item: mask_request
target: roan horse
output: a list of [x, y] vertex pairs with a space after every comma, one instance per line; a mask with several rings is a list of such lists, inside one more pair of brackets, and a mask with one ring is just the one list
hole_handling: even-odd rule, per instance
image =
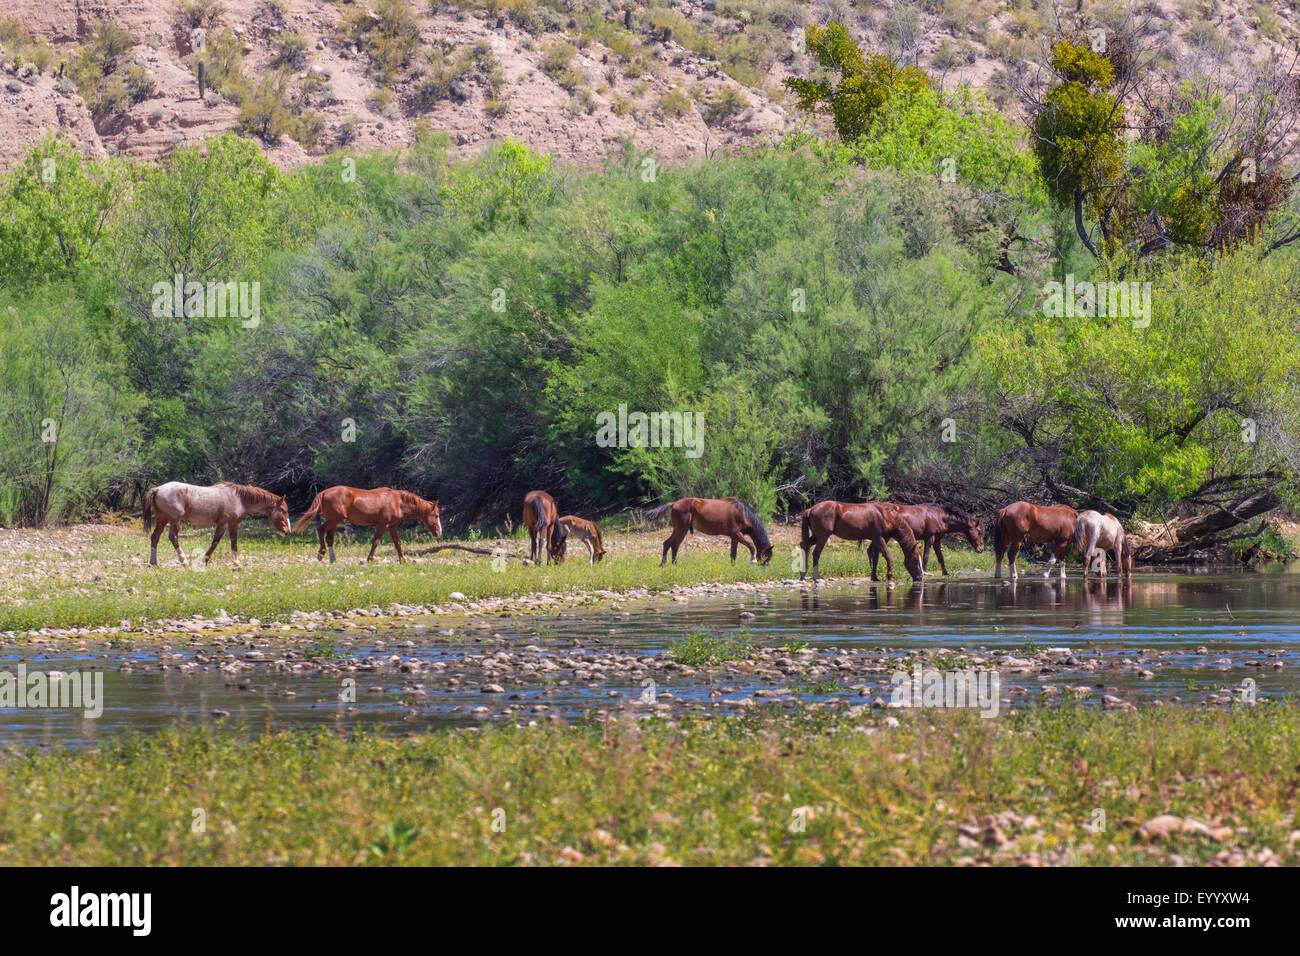
[[[289, 514], [285, 498], [256, 487], [225, 482], [210, 486], [199, 486], [173, 481], [148, 489], [143, 500], [143, 519], [145, 532], [152, 531], [149, 565], [157, 566], [157, 546], [164, 527], [169, 526], [169, 538], [182, 565], [188, 567], [189, 563], [179, 546], [179, 525], [183, 521], [195, 526], [216, 528], [213, 539], [204, 557], [204, 566], [208, 564], [223, 534], [229, 532], [233, 562], [239, 567], [237, 536], [239, 523], [251, 513], [266, 515], [276, 533], [286, 534], [290, 529]], [[153, 527], [155, 513], [157, 517], [157, 527]]]
[[[948, 575], [941, 547], [941, 539], [948, 533], [961, 533], [978, 554], [985, 550], [979, 523], [972, 517], [957, 509], [936, 504], [900, 505], [895, 506], [912, 531], [917, 540], [925, 545], [921, 561], [923, 570], [928, 568], [928, 559], [933, 548], [943, 575]], [[872, 579], [875, 580], [880, 553], [873, 542], [869, 549], [872, 571]]]
[[[914, 580], [920, 580], [923, 576], [919, 547], [912, 529], [902, 516], [898, 506], [880, 502], [848, 503], [824, 499], [802, 513], [801, 547], [803, 552], [803, 568], [799, 578], [804, 579], [809, 564], [808, 553], [812, 548], [812, 572], [814, 581], [819, 577], [818, 567], [821, 554], [829, 538], [833, 535], [852, 541], [870, 540], [873, 552], [883, 553], [886, 561], [888, 581], [893, 584], [892, 562], [886, 543], [889, 539], [897, 540], [903, 552], [904, 565]], [[873, 566], [872, 580], [877, 580]]]
[[1075, 548], [1084, 558], [1083, 576], [1086, 577], [1094, 559], [1098, 559], [1100, 576], [1104, 578], [1106, 574], [1106, 550], [1114, 550], [1116, 565], [1120, 574], [1131, 579], [1133, 559], [1123, 526], [1116, 516], [1086, 509], [1078, 514], [1073, 542]]
[[686, 535], [697, 530], [704, 534], [730, 537], [731, 541], [731, 560], [736, 560], [738, 545], [744, 545], [751, 554], [751, 563], [767, 564], [772, 559], [773, 547], [761, 520], [753, 510], [738, 498], [710, 499], [686, 497], [650, 510], [645, 516], [647, 521], [654, 521], [666, 512], [671, 511], [672, 532], [664, 544], [660, 567], [665, 566], [671, 549], [672, 563], [676, 562], [679, 548]]
[[523, 520], [530, 534], [530, 559], [536, 564], [542, 562], [542, 547], [546, 549], [546, 563], [563, 564], [566, 530], [558, 521], [558, 511], [554, 498], [547, 492], [535, 490], [528, 492], [524, 499]]
[[1060, 575], [1063, 580], [1066, 575], [1065, 555], [1073, 540], [1078, 516], [1074, 509], [1064, 505], [1038, 506], [1025, 501], [1018, 501], [1001, 509], [994, 520], [993, 539], [996, 561], [994, 578], [1001, 578], [1001, 566], [1004, 553], [1008, 556], [1011, 580], [1017, 579], [1016, 556], [1025, 540], [1051, 545], [1053, 549], [1043, 576], [1050, 576], [1053, 564], [1060, 561]]
[[335, 561], [334, 544], [336, 528], [344, 521], [360, 526], [377, 526], [366, 562], [373, 561], [376, 548], [385, 533], [391, 535], [400, 563], [405, 562], [397, 531], [398, 525], [405, 520], [419, 520], [434, 538], [440, 537], [442, 531], [438, 501], [430, 502], [413, 493], [390, 488], [360, 489], [347, 486], [333, 486], [317, 494], [307, 512], [294, 525], [295, 532], [304, 530], [313, 517], [317, 518], [318, 560], [323, 560], [327, 552], [331, 563]]

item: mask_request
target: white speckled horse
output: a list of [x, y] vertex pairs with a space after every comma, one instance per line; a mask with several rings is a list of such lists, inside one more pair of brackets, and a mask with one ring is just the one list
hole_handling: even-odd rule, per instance
[[1074, 547], [1082, 555], [1084, 562], [1083, 576], [1086, 577], [1094, 559], [1098, 560], [1100, 577], [1106, 576], [1106, 550], [1113, 550], [1119, 574], [1131, 578], [1133, 559], [1122, 524], [1116, 516], [1086, 509], [1078, 514], [1074, 535]]
[[[169, 538], [182, 565], [188, 567], [189, 563], [179, 546], [178, 534], [181, 521], [200, 527], [215, 527], [215, 532], [211, 544], [204, 557], [204, 565], [208, 564], [223, 534], [229, 532], [234, 565], [239, 566], [237, 531], [239, 523], [251, 513], [266, 515], [276, 533], [285, 534], [290, 530], [289, 514], [285, 498], [256, 487], [225, 482], [210, 486], [199, 486], [178, 482], [169, 482], [148, 490], [143, 499], [143, 519], [146, 532], [152, 530], [149, 565], [157, 565], [157, 546], [164, 527], [169, 525]], [[158, 518], [157, 528], [153, 528], [155, 512]]]

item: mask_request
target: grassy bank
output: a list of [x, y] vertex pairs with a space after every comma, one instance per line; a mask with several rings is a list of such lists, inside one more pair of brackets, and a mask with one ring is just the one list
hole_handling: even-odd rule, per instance
[[[207, 570], [185, 570], [164, 537], [159, 550], [160, 567], [147, 567], [148, 541], [137, 528], [81, 526], [47, 532], [5, 532], [0, 544], [0, 631], [79, 627], [120, 627], [120, 622], [218, 616], [219, 612], [266, 622], [287, 620], [294, 611], [344, 611], [355, 608], [445, 604], [457, 592], [469, 600], [525, 597], [536, 594], [669, 589], [713, 583], [777, 581], [797, 574], [791, 563], [799, 532], [792, 528], [773, 529], [776, 554], [769, 567], [751, 565], [744, 554], [732, 565], [725, 539], [693, 536], [682, 549], [677, 565], [658, 568], [664, 530], [608, 535], [606, 560], [592, 568], [579, 544], [562, 567], [525, 567], [518, 557], [527, 557], [528, 538], [462, 541], [465, 545], [490, 550], [499, 547], [512, 557], [496, 562], [489, 556], [454, 551], [412, 556], [400, 566], [390, 543], [379, 551], [374, 564], [363, 565], [371, 537], [340, 538], [335, 565], [317, 563], [315, 538], [300, 534], [283, 540], [246, 532], [240, 538], [242, 569], [234, 570], [224, 540]], [[841, 542], [824, 554], [820, 569], [826, 577], [865, 575], [866, 553]], [[198, 569], [211, 534], [191, 529], [182, 539], [182, 547]], [[991, 557], [951, 548], [949, 569], [991, 565]], [[402, 545], [410, 554], [435, 545], [426, 533], [407, 531]], [[910, 580], [896, 560], [900, 585]]]
[[[1299, 862], [1292, 836], [1300, 756], [1300, 707], [1262, 706], [1224, 711], [1158, 707], [1131, 713], [1041, 709], [983, 721], [969, 714], [899, 712], [901, 727], [877, 713], [861, 724], [763, 716], [692, 723], [508, 727], [397, 738], [297, 733], [249, 741], [215, 731], [172, 732], [105, 746], [102, 752], [12, 751], [2, 759], [6, 785], [0, 792], [0, 864], [364, 864], [691, 863], [704, 864], [1120, 863]], [[1190, 820], [1176, 832], [1154, 836], [1164, 814]]]

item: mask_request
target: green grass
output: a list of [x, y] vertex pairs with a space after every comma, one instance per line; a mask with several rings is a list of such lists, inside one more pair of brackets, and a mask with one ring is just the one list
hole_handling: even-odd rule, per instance
[[[215, 616], [220, 612], [265, 623], [287, 621], [294, 611], [342, 611], [395, 604], [418, 605], [446, 604], [457, 591], [470, 600], [525, 597], [536, 594], [669, 589], [713, 583], [776, 581], [798, 576], [780, 545], [770, 566], [756, 566], [742, 558], [733, 564], [718, 539], [696, 537], [685, 544], [676, 563], [660, 568], [658, 549], [664, 532], [607, 538], [608, 558], [592, 567], [576, 553], [562, 566], [524, 566], [512, 557], [502, 570], [494, 570], [492, 557], [447, 551], [398, 565], [390, 542], [379, 549], [374, 565], [362, 564], [370, 545], [368, 535], [336, 543], [337, 564], [317, 563], [315, 539], [306, 535], [274, 538], [245, 529], [239, 540], [243, 569], [232, 569], [227, 542], [223, 541], [206, 571], [182, 569], [164, 536], [155, 569], [143, 565], [149, 549], [145, 535], [112, 531], [97, 533], [69, 558], [38, 542], [0, 554], [0, 632], [53, 628], [119, 627], [124, 619], [139, 627], [146, 621]], [[864, 552], [842, 542], [825, 550], [819, 570], [825, 577], [862, 577], [868, 572]], [[211, 535], [192, 531], [182, 537], [182, 548], [198, 568]], [[412, 530], [403, 535], [403, 549], [416, 552], [434, 543], [427, 534]], [[950, 566], [975, 566], [989, 557], [954, 551]], [[527, 538], [507, 543], [512, 554], [527, 554]], [[899, 587], [910, 583], [900, 569]], [[477, 541], [472, 546], [491, 547], [493, 542]]]
[[[1128, 864], [1207, 861], [1222, 849], [1273, 850], [1284, 864], [1300, 862], [1288, 842], [1300, 760], [1300, 709], [1291, 704], [1226, 710], [1161, 707], [1129, 713], [1039, 708], [985, 721], [969, 714], [899, 712], [902, 727], [863, 733], [863, 725], [822, 715], [793, 718], [765, 714], [708, 721], [488, 727], [473, 733], [442, 731], [407, 738], [298, 732], [247, 740], [223, 731], [198, 729], [105, 743], [100, 751], [12, 749], [1, 759], [6, 786], [0, 790], [0, 864], [548, 864], [561, 862], [727, 864], [949, 864], [993, 851], [959, 846], [957, 827], [1003, 812], [1038, 818], [1034, 825], [1002, 825], [1011, 848], [993, 861], [1011, 863], [1032, 852], [1049, 862]], [[1140, 823], [1167, 812], [1242, 831], [1218, 841], [1188, 833], [1147, 844], [1137, 830]], [[1098, 809], [1105, 814], [1105, 832], [1090, 831]]]
[[689, 666], [706, 666], [719, 664], [727, 661], [747, 658], [759, 647], [747, 630], [726, 634], [717, 634], [707, 629], [693, 631], [674, 641], [669, 649], [669, 654], [675, 662]]

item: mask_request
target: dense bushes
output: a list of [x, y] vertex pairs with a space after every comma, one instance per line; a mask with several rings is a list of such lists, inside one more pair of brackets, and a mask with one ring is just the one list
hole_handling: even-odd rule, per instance
[[[767, 512], [828, 495], [945, 498], [976, 508], [1034, 493], [1087, 495], [1129, 512], [1160, 515], [1181, 501], [1212, 502], [1261, 486], [1289, 489], [1299, 470], [1300, 358], [1282, 346], [1299, 326], [1292, 253], [1148, 264], [1137, 278], [1152, 283], [1150, 324], [1045, 311], [1047, 282], [1106, 278], [1048, 198], [1022, 140], [982, 99], [921, 88], [875, 109], [872, 138], [845, 144], [803, 140], [670, 170], [626, 147], [597, 172], [567, 172], [515, 142], [498, 144], [471, 161], [450, 161], [443, 140], [429, 136], [401, 155], [339, 156], [288, 174], [275, 170], [249, 141], [227, 136], [148, 168], [123, 160], [85, 160], [58, 143], [46, 143], [0, 185], [0, 282], [5, 294], [4, 354], [22, 356], [0, 410], [0, 519], [65, 519], [134, 503], [141, 488], [166, 479], [255, 481], [291, 494], [299, 507], [321, 484], [400, 485], [442, 498], [452, 526], [501, 519], [530, 487], [549, 487], [571, 508], [610, 507], [685, 494], [741, 494]], [[608, 446], [597, 442], [598, 415], [625, 412], [702, 413], [703, 449]], [[260, 322], [195, 310], [158, 312], [155, 285], [184, 281], [258, 284]], [[64, 416], [53, 464], [39, 423]], [[1007, 269], [1006, 235], [1023, 239]], [[49, 157], [60, 171], [53, 184], [41, 178]]]

